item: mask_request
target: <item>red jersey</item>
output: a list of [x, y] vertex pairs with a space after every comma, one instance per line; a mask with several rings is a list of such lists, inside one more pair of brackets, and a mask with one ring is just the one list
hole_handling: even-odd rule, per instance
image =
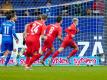
[[42, 33], [44, 24], [40, 21], [39, 20], [37, 21], [31, 22], [27, 27], [26, 31], [27, 35], [36, 36], [40, 36]]
[[26, 34], [29, 35], [31, 32], [31, 30], [33, 22], [32, 22], [28, 24], [25, 29]]
[[46, 35], [49, 39], [49, 37], [54, 41], [57, 36], [61, 36], [62, 34], [62, 27], [57, 23], [53, 24], [51, 24], [47, 26], [46, 33]]
[[41, 23], [43, 24], [42, 29], [42, 34], [45, 34], [46, 30], [47, 27], [46, 27], [45, 23]]
[[73, 24], [75, 23], [71, 24], [70, 29], [68, 27], [65, 31], [67, 32], [67, 37], [74, 38], [71, 36], [75, 35], [74, 36], [76, 35], [78, 31], [75, 24]]

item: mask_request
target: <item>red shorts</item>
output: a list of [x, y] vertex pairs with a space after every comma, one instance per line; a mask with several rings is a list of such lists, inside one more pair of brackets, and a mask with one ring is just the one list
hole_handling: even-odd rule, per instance
[[48, 49], [53, 47], [53, 41], [55, 41], [51, 38], [47, 38], [44, 42], [42, 50], [44, 52]]
[[27, 47], [26, 54], [27, 55], [33, 55], [33, 53], [37, 51], [38, 53], [40, 46], [40, 44], [39, 37], [31, 36], [29, 36], [27, 37], [25, 42]]
[[60, 47], [61, 47], [65, 48], [69, 46], [72, 47], [78, 47], [78, 46], [74, 40], [70, 38], [65, 37]]

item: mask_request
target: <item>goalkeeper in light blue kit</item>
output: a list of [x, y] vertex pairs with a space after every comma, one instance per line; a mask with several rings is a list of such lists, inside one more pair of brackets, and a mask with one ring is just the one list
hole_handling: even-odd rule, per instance
[[6, 57], [7, 55], [5, 62], [4, 66], [5, 65], [6, 67], [10, 59], [13, 48], [13, 38], [15, 38], [17, 44], [19, 40], [18, 39], [15, 32], [15, 22], [17, 19], [17, 17], [14, 11], [9, 11], [9, 13], [8, 11], [6, 15], [7, 21], [3, 22], [0, 27], [0, 33], [2, 34], [2, 38], [1, 51], [3, 53], [0, 53], [0, 56], [5, 56], [3, 55], [7, 54]]

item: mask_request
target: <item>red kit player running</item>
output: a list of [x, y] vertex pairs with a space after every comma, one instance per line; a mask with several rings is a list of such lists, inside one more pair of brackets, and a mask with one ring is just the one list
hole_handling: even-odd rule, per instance
[[[50, 24], [50, 25], [48, 25], [46, 30], [46, 38], [43, 45], [42, 52], [45, 53], [46, 52], [46, 54], [44, 55], [44, 58], [40, 61], [42, 64], [45, 65], [44, 62], [52, 53], [54, 51], [54, 46], [53, 45], [54, 40], [56, 39], [56, 37], [58, 37], [58, 39], [62, 41], [62, 27], [61, 27], [61, 23], [62, 23], [62, 17], [59, 16], [56, 18], [56, 23], [55, 24]], [[47, 52], [46, 51], [47, 51]]]
[[[57, 55], [58, 57], [58, 54], [62, 52], [64, 49], [65, 48], [69, 46], [73, 48], [74, 48], [71, 53], [67, 56], [68, 62], [70, 58], [71, 57], [76, 54], [78, 50], [78, 46], [74, 40], [73, 41], [74, 36], [80, 31], [75, 27], [78, 25], [78, 20], [79, 19], [75, 18], [74, 17], [73, 22], [70, 27], [69, 27], [65, 30], [67, 34], [64, 39], [59, 49], [54, 53], [50, 62], [49, 61], [49, 66], [51, 66], [53, 60]], [[69, 61], [69, 63], [70, 63], [70, 62]]]
[[30, 69], [30, 67], [34, 61], [38, 59], [39, 56], [40, 58], [41, 54], [39, 54], [40, 42], [40, 35], [42, 39], [43, 37], [44, 39], [44, 36], [43, 31], [44, 33], [43, 29], [44, 31], [45, 22], [47, 17], [44, 15], [42, 15], [37, 18], [39, 19], [35, 21], [28, 24], [25, 31], [25, 43], [27, 47], [27, 49], [25, 53], [26, 59], [26, 64], [25, 68], [28, 69]]

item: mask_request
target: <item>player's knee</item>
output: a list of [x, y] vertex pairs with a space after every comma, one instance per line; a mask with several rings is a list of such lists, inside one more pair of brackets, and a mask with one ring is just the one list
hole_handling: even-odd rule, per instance
[[60, 52], [62, 52], [64, 48], [62, 47], [61, 47], [57, 50]]

